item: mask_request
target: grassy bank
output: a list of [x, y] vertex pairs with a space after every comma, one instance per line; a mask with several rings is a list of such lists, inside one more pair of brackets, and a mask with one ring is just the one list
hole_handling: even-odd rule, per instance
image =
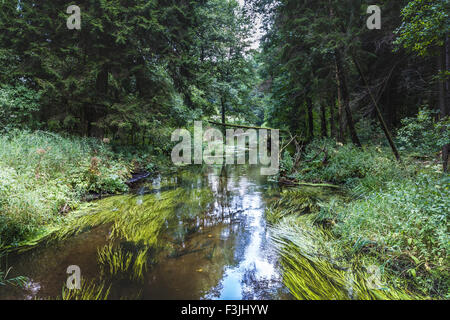
[[[341, 251], [345, 261], [355, 261], [366, 270], [375, 265], [386, 288], [403, 288], [412, 294], [437, 298], [449, 298], [449, 258], [448, 254], [450, 239], [448, 230], [450, 201], [450, 178], [448, 174], [443, 174], [439, 163], [431, 158], [420, 157], [421, 160], [403, 153], [404, 161], [402, 165], [392, 158], [388, 150], [379, 146], [366, 147], [362, 150], [350, 145], [342, 145], [330, 140], [315, 142], [308, 146], [303, 155], [301, 165], [297, 168], [292, 167], [293, 160], [286, 154], [283, 161], [283, 170], [289, 179], [316, 183], [323, 182], [342, 185], [348, 196], [326, 198], [302, 192], [294, 192], [285, 194], [283, 202], [291, 203], [290, 210], [286, 210], [286, 205], [276, 205], [269, 215], [278, 234], [287, 233], [290, 237], [284, 236], [278, 237], [278, 242], [286, 242], [279, 248], [286, 257], [293, 253], [298, 260], [289, 259], [287, 274], [296, 274], [292, 270], [301, 267], [309, 248], [291, 240], [297, 238], [302, 239], [306, 223], [293, 217], [310, 212], [315, 227], [323, 229], [330, 234], [329, 242], [326, 247]], [[304, 287], [291, 277], [290, 286], [294, 293]]]
[[156, 169], [152, 158], [143, 153], [131, 152], [111, 146], [108, 140], [102, 141], [98, 139], [71, 137], [65, 137], [52, 133], [39, 131], [35, 132], [15, 131], [0, 136], [0, 248], [17, 245], [25, 241], [45, 235], [55, 228], [63, 224], [73, 210], [77, 209], [87, 194], [92, 193], [99, 193], [116, 194], [125, 192], [129, 189], [125, 183], [131, 176], [132, 172], [139, 169], [152, 170]]

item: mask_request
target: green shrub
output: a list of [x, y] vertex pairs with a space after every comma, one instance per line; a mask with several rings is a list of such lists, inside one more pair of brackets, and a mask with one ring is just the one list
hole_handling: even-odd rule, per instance
[[280, 162], [280, 172], [283, 173], [288, 173], [288, 174], [292, 172], [294, 168], [294, 161], [292, 157], [288, 151], [283, 152], [283, 156]]
[[[298, 172], [295, 177], [299, 180], [313, 182], [329, 182], [337, 184], [344, 184], [351, 188], [358, 186], [364, 187], [364, 191], [376, 189], [381, 187], [388, 181], [409, 175], [407, 170], [399, 168], [400, 166], [389, 153], [391, 151], [375, 146], [367, 147], [363, 150], [358, 148], [351, 144], [341, 145], [332, 140], [319, 140], [314, 142], [307, 147]], [[327, 160], [324, 164], [324, 149], [328, 154]]]
[[38, 125], [34, 119], [33, 121], [33, 114], [39, 110], [39, 101], [40, 97], [39, 93], [26, 87], [22, 84], [16, 86], [4, 85], [0, 88], [0, 132], [16, 128], [28, 128], [35, 127]]
[[440, 151], [443, 145], [450, 143], [450, 119], [442, 120], [436, 123], [434, 120], [434, 112], [426, 108], [422, 108], [419, 112], [416, 118], [406, 118], [402, 120], [402, 128], [398, 129], [397, 142], [400, 150], [404, 150], [427, 156], [433, 155]]

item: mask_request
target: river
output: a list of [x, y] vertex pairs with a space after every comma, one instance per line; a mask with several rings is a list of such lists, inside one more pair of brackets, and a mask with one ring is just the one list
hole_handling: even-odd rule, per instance
[[[29, 281], [25, 289], [16, 289], [9, 287], [0, 288], [0, 299], [58, 299], [69, 276], [66, 269], [71, 265], [79, 266], [84, 281], [97, 284], [103, 283], [110, 288], [109, 299], [217, 299], [236, 300], [291, 299], [288, 290], [284, 287], [277, 254], [270, 240], [270, 233], [264, 216], [267, 202], [280, 196], [278, 185], [269, 181], [256, 166], [230, 166], [222, 168], [209, 167], [186, 169], [148, 179], [129, 194], [96, 201], [92, 206], [104, 210], [105, 222], [59, 241], [54, 241], [19, 254], [13, 254], [8, 257], [8, 266], [12, 267], [10, 275], [22, 275], [28, 277]], [[100, 258], [100, 252], [109, 246], [115, 253], [119, 247], [123, 257], [129, 253], [135, 259], [139, 252], [143, 252], [147, 263], [139, 277], [134, 276], [139, 268], [121, 267], [118, 273], [110, 270]], [[130, 226], [122, 230], [118, 224], [130, 222]], [[151, 209], [158, 214], [152, 216]]]

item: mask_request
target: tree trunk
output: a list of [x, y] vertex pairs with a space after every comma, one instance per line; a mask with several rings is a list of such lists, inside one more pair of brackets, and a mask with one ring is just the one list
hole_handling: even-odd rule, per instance
[[326, 138], [328, 136], [327, 132], [328, 132], [327, 128], [326, 113], [325, 105], [322, 102], [320, 106], [321, 112], [321, 129], [322, 137]]
[[338, 71], [337, 62], [336, 64], [336, 73], [337, 93], [338, 114], [338, 127], [339, 129], [337, 135], [337, 140], [342, 143], [344, 142], [344, 138], [345, 126], [343, 119], [343, 109], [341, 86], [339, 78]]
[[335, 98], [333, 95], [333, 98], [330, 104], [330, 119], [329, 119], [331, 131], [331, 137], [336, 138], [336, 131], [335, 112]]
[[108, 90], [108, 70], [106, 66], [103, 66], [100, 72], [98, 73], [96, 81], [96, 87], [97, 91], [99, 94], [106, 95]]
[[226, 121], [226, 109], [225, 102], [222, 96], [221, 99], [221, 113], [222, 131], [224, 135], [226, 131], [226, 125], [225, 127]]
[[226, 124], [216, 122], [214, 121], [207, 121], [208, 123], [219, 126], [222, 126], [234, 128], [248, 129], [263, 130], [278, 130], [281, 132], [282, 132], [288, 133], [292, 131], [282, 129], [278, 129], [267, 127], [250, 126], [244, 125], [230, 124], [224, 123]]
[[[449, 87], [448, 78], [439, 82], [439, 103], [440, 109], [441, 119], [445, 119], [449, 114], [448, 101], [449, 103]], [[450, 58], [449, 47], [449, 41], [448, 36], [446, 36], [445, 43], [440, 54], [439, 65], [440, 72], [444, 72], [449, 70], [449, 62]], [[449, 161], [449, 157], [450, 145], [448, 144], [443, 146], [442, 154], [443, 168], [443, 172], [448, 172]]]
[[[345, 125], [343, 120], [342, 99], [341, 85], [339, 77], [337, 58], [335, 55], [335, 72], [337, 88], [337, 103], [338, 107], [337, 122], [338, 128], [336, 128], [336, 124], [334, 114], [334, 110], [336, 102], [336, 99], [334, 99], [331, 108], [331, 129], [332, 135], [336, 137], [338, 142], [344, 143], [344, 139]], [[334, 13], [333, 8], [331, 5], [331, 0], [329, 1], [330, 13], [330, 20], [334, 19]], [[337, 53], [337, 49], [336, 51], [335, 53]], [[334, 131], [333, 129], [334, 126]]]
[[370, 89], [368, 83], [365, 78], [361, 68], [355, 57], [353, 55], [353, 60], [356, 67], [366, 87], [374, 105], [378, 119], [379, 119], [382, 129], [388, 141], [395, 156], [398, 161], [401, 161], [400, 155], [392, 138], [392, 136], [387, 126], [379, 107], [377, 102]]
[[312, 99], [309, 97], [307, 97], [306, 102], [307, 103], [308, 119], [309, 138], [309, 140], [313, 140], [314, 136], [314, 127], [313, 110], [313, 106]]
[[225, 103], [222, 97], [221, 102], [221, 112], [222, 124], [224, 125], [226, 122], [225, 105]]
[[345, 72], [343, 66], [341, 57], [340, 53], [337, 49], [335, 52], [335, 56], [337, 68], [337, 72], [343, 100], [343, 103], [347, 119], [347, 123], [352, 141], [357, 147], [362, 148], [362, 146], [356, 132], [353, 119], [350, 108], [350, 99], [347, 84]]

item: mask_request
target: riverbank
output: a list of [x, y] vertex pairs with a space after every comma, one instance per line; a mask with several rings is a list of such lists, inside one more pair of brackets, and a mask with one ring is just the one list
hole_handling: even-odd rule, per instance
[[[343, 197], [325, 197], [312, 193], [303, 193], [302, 189], [285, 194], [278, 204], [268, 213], [275, 231], [275, 240], [283, 244], [279, 248], [284, 256], [288, 285], [296, 296], [301, 297], [309, 294], [304, 278], [294, 275], [311, 269], [304, 266], [314, 263], [309, 247], [298, 241], [304, 237], [305, 229], [327, 234], [323, 248], [329, 248], [323, 254], [328, 262], [335, 260], [329, 250], [339, 251], [338, 257], [345, 262], [346, 268], [357, 261], [367, 276], [367, 282], [378, 278], [376, 288], [403, 288], [412, 296], [448, 299], [449, 279], [448, 253], [450, 240], [448, 230], [448, 209], [450, 205], [450, 176], [442, 173], [440, 164], [431, 157], [419, 159], [410, 154], [403, 154], [404, 160], [403, 165], [394, 160], [387, 149], [377, 146], [367, 147], [363, 150], [327, 140], [314, 142], [307, 147], [297, 168], [287, 153], [283, 160], [283, 179], [316, 183], [329, 183], [341, 185], [347, 196]], [[328, 268], [329, 274], [321, 281], [328, 284], [336, 283], [336, 269]], [[316, 242], [312, 253], [321, 252]], [[329, 295], [333, 288], [326, 288], [323, 293]], [[337, 279], [343, 279], [341, 274]]]
[[0, 248], [15, 247], [42, 237], [64, 224], [74, 210], [78, 209], [84, 201], [104, 195], [125, 194], [129, 189], [127, 182], [137, 177], [132, 174], [144, 172], [153, 173], [161, 168], [162, 159], [150, 155], [150, 150], [139, 150], [130, 152], [123, 148], [114, 145], [107, 139], [102, 140], [92, 138], [64, 137], [54, 133], [39, 131], [35, 132], [16, 131], [0, 136]]

